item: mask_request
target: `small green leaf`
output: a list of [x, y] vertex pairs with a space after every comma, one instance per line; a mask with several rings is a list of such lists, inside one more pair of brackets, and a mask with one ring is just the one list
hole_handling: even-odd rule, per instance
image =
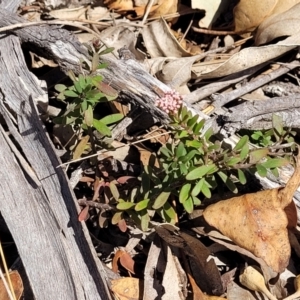
[[192, 129], [194, 134], [199, 134], [200, 131], [203, 127], [205, 123], [205, 119], [202, 120], [198, 123], [195, 124], [193, 129]]
[[229, 189], [230, 190], [234, 193], [237, 193], [238, 191], [237, 187], [236, 186], [226, 173], [225, 173], [221, 171], [220, 171], [217, 173], [222, 180]]
[[105, 136], [111, 136], [111, 132], [109, 128], [103, 123], [99, 120], [94, 119], [93, 122], [93, 127], [100, 133]]
[[92, 106], [88, 106], [87, 110], [84, 112], [84, 116], [85, 124], [89, 127], [91, 127], [93, 124], [93, 111]]
[[148, 229], [149, 224], [150, 220], [150, 215], [149, 217], [148, 213], [146, 209], [144, 213], [141, 217], [141, 228], [143, 231], [147, 231]]
[[78, 81], [81, 88], [83, 91], [86, 87], [86, 83], [85, 78], [81, 73], [78, 78]]
[[65, 96], [68, 97], [74, 97], [72, 98], [77, 97], [78, 97], [78, 94], [75, 92], [71, 90], [65, 90], [64, 93]]
[[192, 190], [191, 195], [193, 196], [197, 196], [201, 191], [203, 184], [205, 180], [205, 178], [201, 178], [201, 180], [197, 182], [197, 183]]
[[205, 165], [197, 168], [193, 170], [186, 175], [186, 179], [188, 180], [192, 180], [199, 179], [201, 178], [212, 170], [216, 168], [216, 165], [214, 164], [210, 164], [212, 165]]
[[186, 164], [182, 163], [183, 164], [179, 164], [179, 168], [182, 175], [184, 175], [188, 172], [188, 168], [187, 168]]
[[251, 138], [255, 140], [259, 140], [263, 135], [261, 131], [256, 131], [258, 132], [254, 132], [251, 136]]
[[116, 212], [112, 218], [111, 222], [112, 222], [113, 225], [115, 225], [119, 223], [119, 220], [120, 222], [123, 218], [122, 216], [123, 212]]
[[188, 147], [192, 147], [197, 148], [197, 149], [202, 147], [203, 146], [203, 142], [202, 144], [201, 142], [196, 140], [191, 140], [193, 141], [187, 141], [186, 144]]
[[191, 184], [189, 183], [187, 183], [183, 185], [180, 191], [179, 196], [179, 201], [180, 203], [184, 203], [189, 196], [190, 194], [191, 188]]
[[118, 208], [116, 209], [123, 210], [127, 210], [133, 208], [135, 205], [135, 203], [129, 202], [119, 202], [116, 207]]
[[207, 182], [205, 181], [204, 181], [201, 191], [204, 195], [206, 198], [211, 198], [211, 192]]
[[65, 91], [67, 88], [65, 85], [61, 84], [56, 84], [54, 87], [56, 91], [61, 92]]
[[253, 165], [254, 164], [259, 161], [263, 158], [267, 156], [269, 152], [270, 151], [266, 148], [260, 148], [262, 149], [258, 149], [250, 152], [250, 161]]
[[192, 197], [189, 197], [183, 204], [183, 206], [187, 213], [192, 213], [193, 211], [194, 206]]
[[117, 122], [121, 120], [122, 118], [123, 120], [124, 115], [120, 113], [115, 113], [117, 114], [112, 114], [105, 117], [99, 120], [102, 122], [106, 125], [109, 125]]
[[177, 133], [176, 133], [175, 137], [179, 139], [181, 139], [190, 135], [188, 133], [186, 130], [182, 130], [180, 131]]
[[265, 162], [261, 164], [263, 167], [268, 168], [275, 168], [284, 166], [288, 164], [290, 162], [287, 159], [283, 158], [271, 158], [269, 159]]
[[250, 144], [246, 143], [241, 150], [240, 155], [241, 159], [244, 160], [247, 156], [249, 152], [249, 145]]
[[177, 145], [176, 150], [176, 157], [178, 158], [185, 155], [186, 154], [186, 150], [183, 143], [181, 142]]
[[179, 158], [179, 160], [177, 161], [184, 163], [185, 163], [192, 159], [198, 152], [197, 150], [193, 150], [191, 151], [184, 156]]
[[275, 169], [271, 169], [272, 174], [277, 178], [279, 177], [279, 175], [278, 168], [273, 168]]
[[107, 54], [113, 52], [115, 48], [113, 47], [109, 47], [99, 53], [99, 55], [102, 55]]
[[165, 156], [168, 158], [171, 157], [172, 153], [170, 150], [165, 147], [161, 147], [159, 151]]
[[140, 211], [147, 208], [149, 203], [150, 199], [145, 199], [140, 201], [136, 204], [135, 209], [135, 211]]
[[264, 166], [260, 165], [256, 165], [257, 173], [262, 177], [266, 177], [267, 173], [267, 170]]
[[243, 148], [245, 144], [247, 144], [249, 140], [249, 137], [246, 135], [242, 137], [236, 145], [233, 150], [237, 151]]
[[120, 195], [117, 187], [112, 181], [111, 183], [110, 181], [109, 186], [111, 193], [115, 200], [119, 199]]
[[74, 84], [76, 91], [80, 94], [81, 94], [83, 90], [79, 82], [80, 81], [75, 81]]
[[228, 166], [233, 166], [237, 164], [241, 161], [241, 158], [239, 157], [234, 157], [230, 158], [226, 163]]
[[245, 184], [247, 180], [246, 179], [244, 172], [242, 170], [238, 169], [238, 178], [241, 184]]
[[201, 200], [198, 198], [194, 196], [192, 196], [192, 201], [193, 199], [194, 206], [199, 206], [201, 204]]
[[108, 67], [108, 63], [102, 63], [98, 65], [97, 69], [103, 69]]
[[197, 114], [195, 116], [188, 120], [187, 125], [190, 129], [197, 121], [199, 117]]
[[176, 213], [174, 209], [170, 204], [169, 202], [166, 202], [163, 207], [163, 210], [166, 215], [172, 220], [175, 220], [176, 218]]
[[161, 192], [157, 198], [156, 198], [152, 207], [154, 209], [158, 209], [164, 205], [167, 201], [169, 197], [170, 193], [171, 192], [167, 192], [163, 191], [164, 192]]
[[211, 127], [209, 128], [208, 129], [205, 133], [204, 136], [207, 142], [213, 134], [214, 133], [212, 128]]

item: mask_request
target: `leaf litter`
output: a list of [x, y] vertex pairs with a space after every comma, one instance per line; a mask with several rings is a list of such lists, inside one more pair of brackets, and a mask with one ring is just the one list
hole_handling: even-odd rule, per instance
[[[293, 196], [299, 186], [300, 176], [300, 154], [298, 154], [295, 171], [292, 176], [278, 187], [253, 192], [249, 187], [244, 194], [211, 204], [207, 200], [195, 211], [187, 216], [183, 212], [176, 197], [167, 191], [159, 199], [156, 209], [169, 204], [169, 214], [176, 214], [177, 224], [162, 224], [159, 217], [154, 218], [147, 231], [148, 218], [156, 212], [146, 210], [149, 199], [142, 200], [137, 209], [146, 211], [141, 220], [141, 228], [136, 227], [136, 214], [124, 216], [122, 209], [112, 217], [112, 211], [117, 207], [124, 209], [128, 202], [117, 201], [124, 195], [134, 198], [140, 186], [142, 165], [155, 168], [158, 147], [171, 138], [163, 126], [159, 129], [164, 139], [157, 136], [157, 126], [144, 110], [139, 112], [131, 125], [109, 144], [101, 145], [106, 151], [90, 164], [70, 165], [69, 172], [76, 173], [76, 168], [80, 169], [79, 176], [73, 186], [80, 205], [82, 209], [77, 220], [87, 222], [97, 252], [101, 260], [117, 274], [118, 278], [111, 279], [111, 289], [118, 299], [254, 299], [258, 295], [263, 299], [296, 299], [294, 287], [289, 286], [290, 278], [295, 279], [295, 288], [299, 287], [296, 268], [286, 276], [288, 266], [299, 258], [299, 232], [297, 226], [298, 205], [293, 202]], [[298, 59], [299, 35], [299, 1], [294, 0], [284, 1], [275, 0], [263, 1], [213, 1], [209, 7], [207, 1], [193, 0], [191, 6], [183, 1], [179, 4], [176, 0], [160, 1], [105, 1], [103, 5], [77, 7], [58, 9], [55, 3], [48, 4], [49, 15], [59, 21], [78, 21], [89, 26], [101, 39], [107, 47], [115, 47], [111, 55], [119, 56], [117, 50], [125, 45], [148, 72], [174, 89], [185, 93], [186, 98], [197, 107], [202, 99], [202, 111], [215, 104], [210, 96], [199, 97], [199, 91], [220, 82], [220, 86], [208, 94], [218, 93], [222, 96], [260, 77], [264, 73], [271, 74], [275, 69]], [[89, 155], [92, 146], [90, 137], [64, 125], [53, 131], [53, 141], [57, 148], [66, 150], [64, 162]], [[102, 118], [112, 113], [131, 113], [126, 104], [110, 102], [100, 113]], [[40, 21], [46, 7], [41, 6], [30, 10], [20, 10], [28, 20]], [[31, 59], [32, 68], [39, 68], [43, 65], [53, 68], [54, 62], [44, 60], [35, 55]], [[281, 81], [299, 84], [298, 71], [282, 73]], [[95, 46], [95, 34], [76, 32], [77, 37], [83, 42]], [[227, 112], [228, 106], [222, 105], [223, 113]], [[146, 137], [146, 142], [133, 143]], [[152, 180], [162, 184], [153, 174]], [[90, 113], [84, 117], [92, 122]], [[271, 285], [269, 280], [275, 278], [275, 284]], [[257, 90], [269, 82], [264, 82]], [[238, 107], [238, 102], [230, 105]]]

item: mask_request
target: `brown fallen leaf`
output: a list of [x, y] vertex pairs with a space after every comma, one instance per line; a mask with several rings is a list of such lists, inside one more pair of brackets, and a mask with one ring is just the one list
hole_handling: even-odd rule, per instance
[[296, 34], [300, 30], [299, 26], [300, 16], [300, 3], [298, 3], [290, 8], [290, 9], [279, 14], [271, 16], [261, 23], [257, 30], [255, 37], [255, 45], [259, 45], [267, 43], [279, 37], [286, 36], [290, 36]]
[[253, 31], [257, 27], [268, 17], [272, 15], [278, 14], [286, 11], [299, 2], [299, 0], [263, 0], [265, 1], [257, 0], [241, 0], [234, 9], [235, 32], [239, 32], [248, 31]]
[[284, 209], [292, 200], [293, 195], [299, 185], [300, 177], [300, 151], [297, 157], [297, 166], [292, 176], [289, 180], [284, 188], [278, 188], [245, 195], [221, 201], [206, 208], [203, 213], [204, 218], [209, 225], [214, 226], [238, 245], [248, 250], [258, 257], [262, 258], [275, 272], [283, 272], [288, 264], [291, 252], [287, 229], [288, 221]]
[[129, 254], [126, 251], [118, 250], [123, 252], [121, 256], [120, 257], [120, 264], [128, 271], [133, 274], [135, 274], [134, 265], [135, 267], [135, 262]]
[[220, 274], [213, 259], [209, 257], [211, 253], [198, 239], [184, 232], [175, 233], [162, 226], [157, 226], [155, 229], [159, 236], [165, 241], [169, 244], [175, 247], [181, 248], [187, 255], [192, 262], [195, 267], [192, 270], [195, 280], [201, 289], [205, 292], [211, 294], [220, 295], [224, 292], [223, 288]]
[[136, 278], [128, 277], [124, 278], [122, 278], [114, 280], [111, 281], [111, 289], [118, 298], [116, 299], [123, 300], [142, 300], [142, 291], [140, 290], [143, 284], [142, 281]]
[[[18, 272], [17, 271], [13, 271], [9, 273], [10, 278], [14, 291], [16, 298], [16, 299], [20, 299], [24, 289], [22, 280]], [[3, 282], [1, 278], [0, 280], [0, 299], [3, 300], [9, 300], [11, 299], [8, 294]], [[6, 280], [7, 282], [8, 280], [7, 275], [5, 274], [4, 276]]]

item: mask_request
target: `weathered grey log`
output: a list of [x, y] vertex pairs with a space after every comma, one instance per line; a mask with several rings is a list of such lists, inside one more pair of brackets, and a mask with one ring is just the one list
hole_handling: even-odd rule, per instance
[[[0, 147], [1, 151], [0, 160], [2, 167], [0, 173], [0, 202], [1, 212], [13, 237], [23, 263], [36, 299], [111, 299], [107, 286], [106, 274], [98, 259], [90, 239], [86, 226], [78, 222], [78, 208], [75, 197], [69, 186], [66, 175], [62, 169], [55, 167], [60, 163], [56, 156], [51, 143], [35, 109], [35, 102], [41, 103], [46, 94], [37, 78], [28, 71], [18, 37], [2, 33], [0, 41], [0, 113], [9, 129], [9, 133], [0, 124]], [[2, 7], [16, 9], [17, 1], [2, 1], [0, 8], [1, 13], [5, 11]]]

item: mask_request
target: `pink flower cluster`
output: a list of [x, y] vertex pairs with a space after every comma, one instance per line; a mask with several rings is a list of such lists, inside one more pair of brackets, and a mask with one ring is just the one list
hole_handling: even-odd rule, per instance
[[163, 97], [156, 97], [155, 101], [155, 105], [164, 111], [168, 114], [173, 114], [177, 113], [177, 112], [180, 107], [182, 103], [182, 97], [177, 91], [173, 90], [171, 91], [169, 91], [164, 94]]

